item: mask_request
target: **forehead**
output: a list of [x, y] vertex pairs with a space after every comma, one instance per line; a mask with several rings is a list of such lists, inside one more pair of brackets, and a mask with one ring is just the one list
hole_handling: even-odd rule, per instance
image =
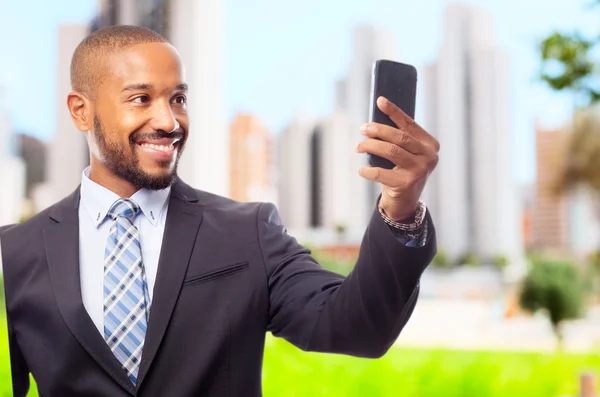
[[106, 84], [115, 88], [134, 83], [147, 83], [159, 87], [176, 86], [184, 81], [184, 72], [182, 63], [178, 54], [174, 47], [167, 43], [145, 43], [128, 47], [112, 54], [106, 59], [106, 75], [104, 76], [102, 85]]

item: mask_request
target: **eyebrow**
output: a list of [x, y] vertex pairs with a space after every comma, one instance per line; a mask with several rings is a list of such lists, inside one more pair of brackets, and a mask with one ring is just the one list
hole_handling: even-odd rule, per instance
[[[135, 91], [150, 90], [153, 88], [152, 84], [142, 83], [140, 84], [132, 84], [128, 85], [123, 88], [122, 92], [129, 91]], [[182, 84], [177, 85], [176, 90], [179, 91], [188, 91], [188, 84], [184, 83], [180, 83]]]

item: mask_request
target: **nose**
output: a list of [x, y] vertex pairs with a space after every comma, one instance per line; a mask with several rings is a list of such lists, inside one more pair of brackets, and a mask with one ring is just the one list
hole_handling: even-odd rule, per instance
[[171, 108], [169, 104], [163, 105], [155, 104], [156, 108], [154, 110], [154, 114], [151, 123], [151, 127], [156, 131], [161, 130], [170, 133], [178, 129], [179, 125]]

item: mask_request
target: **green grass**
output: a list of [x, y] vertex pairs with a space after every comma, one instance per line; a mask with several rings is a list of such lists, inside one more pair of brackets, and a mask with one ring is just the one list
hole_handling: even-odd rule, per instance
[[266, 397], [323, 396], [349, 396], [458, 397], [502, 397], [517, 396], [538, 397], [577, 396], [578, 375], [583, 371], [590, 370], [600, 373], [600, 355], [544, 354], [536, 353], [435, 350], [394, 348], [379, 361], [313, 353], [304, 353], [282, 340], [269, 337], [265, 358], [263, 385]]
[[[600, 374], [600, 354], [583, 355], [500, 352], [436, 350], [393, 348], [384, 358], [377, 360], [361, 359], [343, 356], [301, 352], [287, 342], [268, 335], [263, 374], [264, 395], [268, 397], [325, 396], [369, 397], [386, 396], [421, 397], [510, 397], [515, 396], [542, 397], [577, 396], [577, 382], [580, 372], [591, 369]], [[0, 396], [12, 396], [5, 321], [0, 321]], [[33, 389], [29, 396], [37, 396], [37, 392]]]

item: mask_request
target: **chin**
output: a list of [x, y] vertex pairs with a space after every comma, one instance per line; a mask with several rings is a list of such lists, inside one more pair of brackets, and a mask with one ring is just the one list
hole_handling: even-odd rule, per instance
[[162, 190], [172, 186], [176, 179], [176, 175], [174, 172], [164, 173], [165, 172], [157, 174], [146, 174], [145, 178], [138, 179], [138, 182], [140, 182], [139, 188], [145, 188], [151, 190]]
[[175, 168], [171, 163], [166, 166], [160, 166], [146, 167], [141, 170], [147, 175], [152, 178], [167, 178], [171, 176], [175, 173]]

